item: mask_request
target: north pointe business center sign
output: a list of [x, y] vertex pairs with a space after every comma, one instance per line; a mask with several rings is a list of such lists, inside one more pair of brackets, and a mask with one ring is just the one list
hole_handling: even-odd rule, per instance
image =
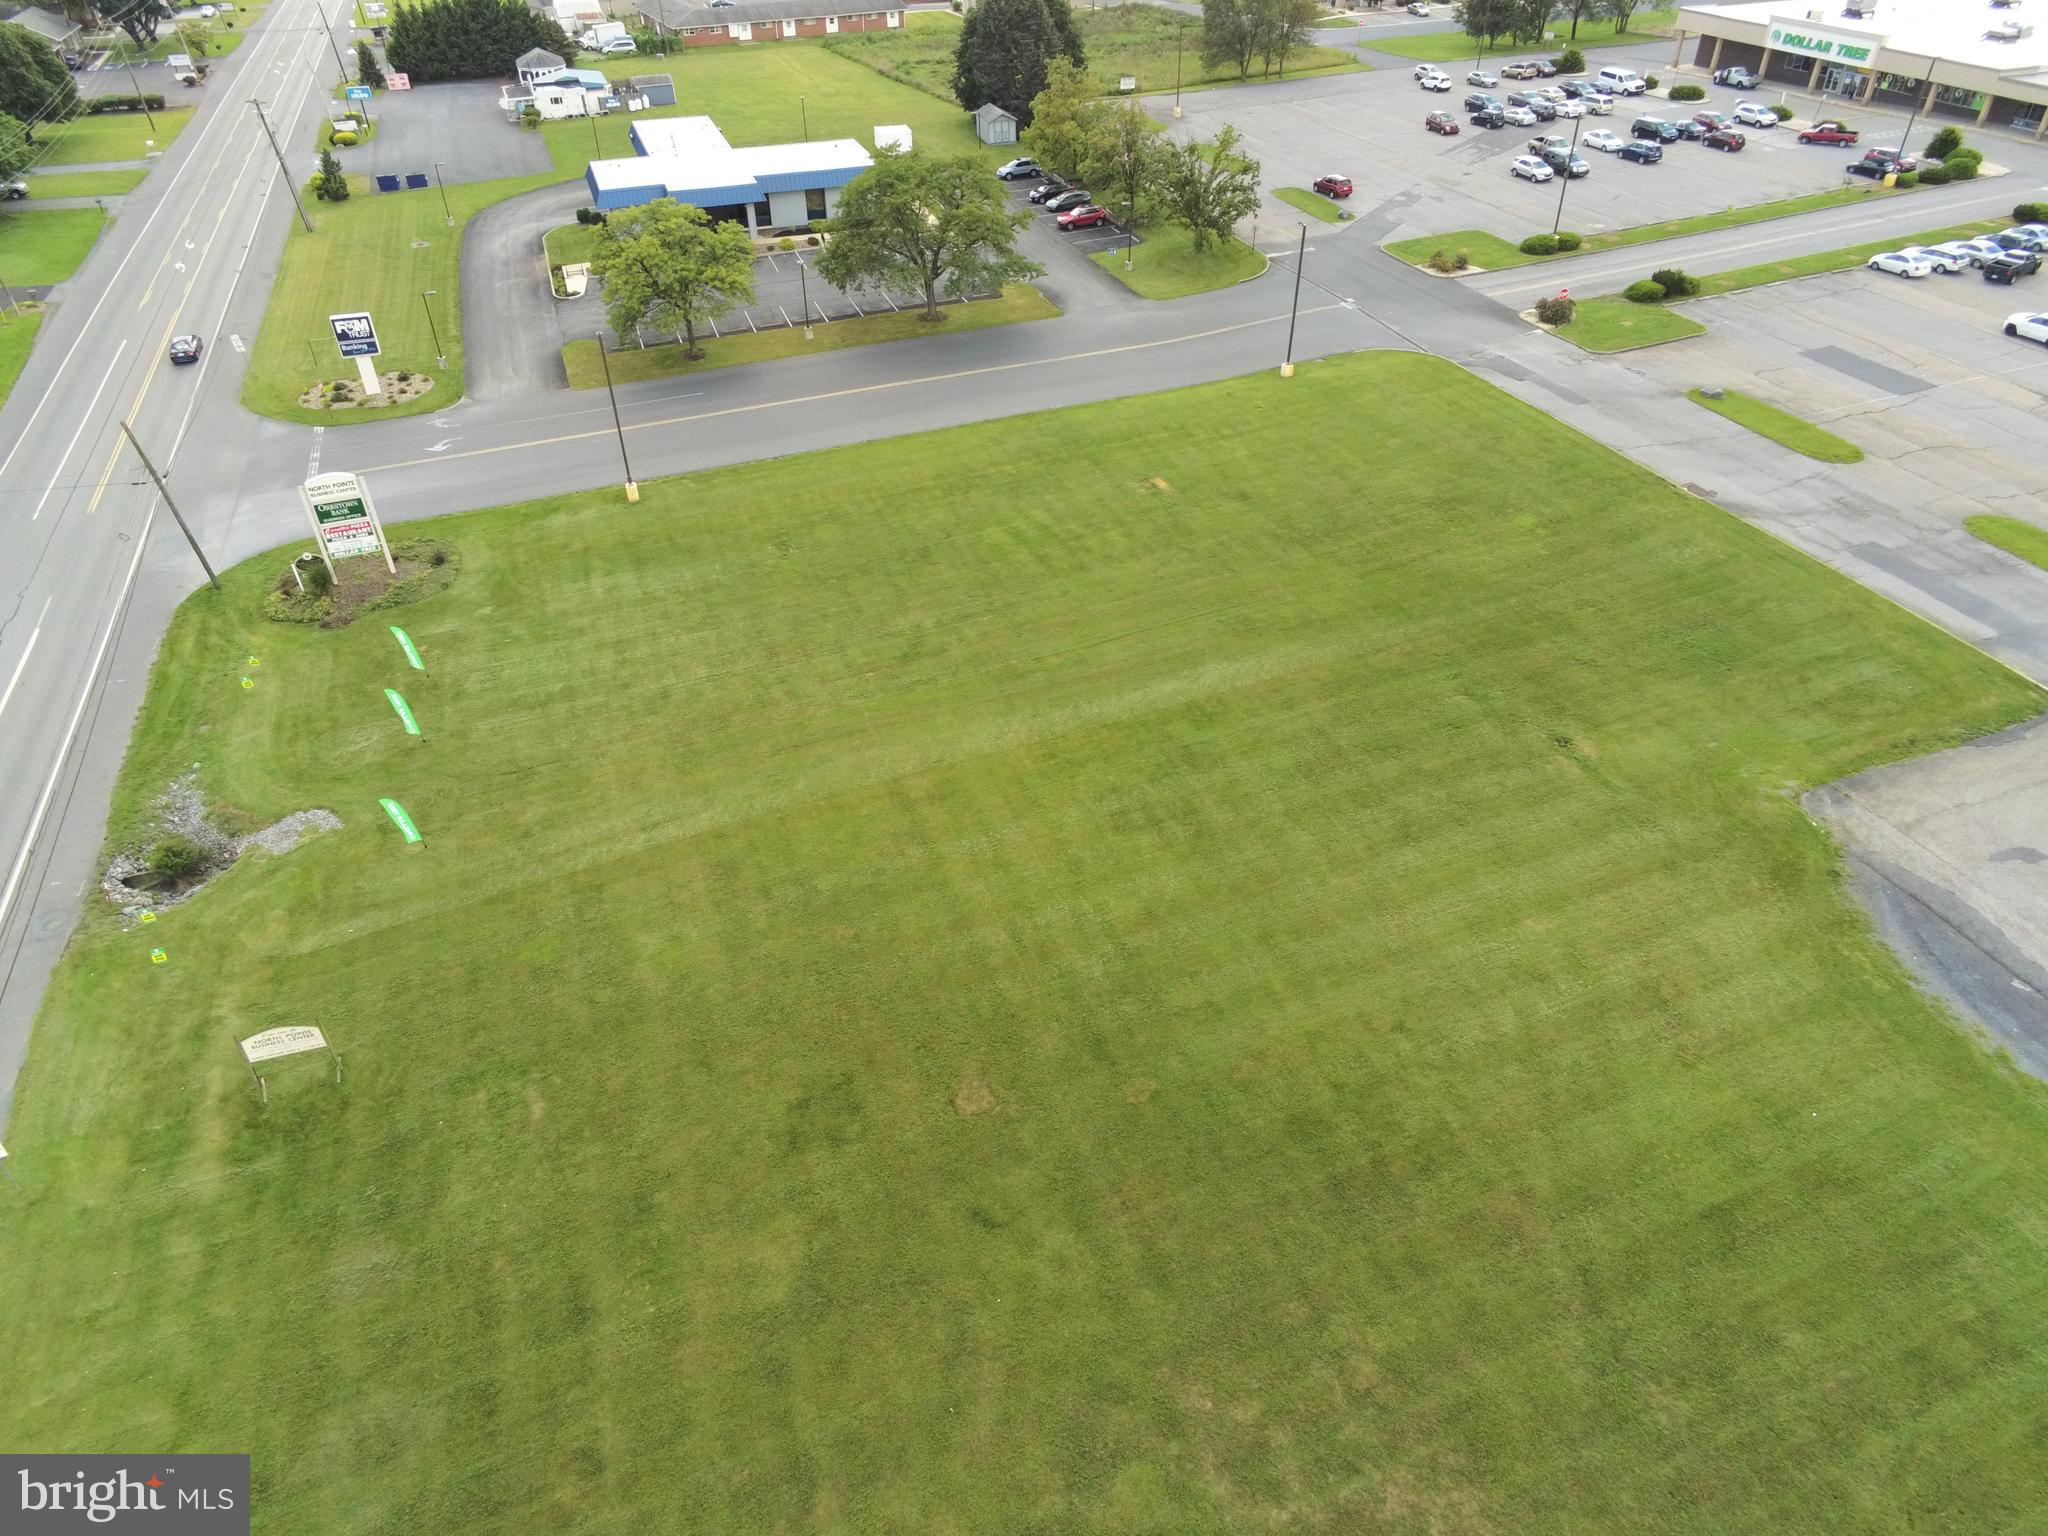
[[1819, 27], [1805, 20], [1773, 17], [1769, 25], [1766, 45], [1773, 51], [1790, 53], [1868, 69], [1884, 41], [1883, 35], [1850, 33]]

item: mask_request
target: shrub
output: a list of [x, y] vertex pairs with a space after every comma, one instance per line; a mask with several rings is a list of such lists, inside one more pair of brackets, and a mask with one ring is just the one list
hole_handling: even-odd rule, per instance
[[334, 578], [324, 560], [316, 560], [301, 566], [300, 575], [306, 592], [314, 596], [325, 596], [331, 592]]
[[821, 236], [814, 234], [806, 236], [806, 242], [809, 247], [815, 248], [821, 246]]
[[351, 131], [341, 131], [333, 134], [332, 139], [333, 144], [340, 147], [351, 147], [359, 143], [359, 136]]
[[2032, 202], [2024, 202], [2015, 206], [2012, 212], [2013, 219], [2016, 224], [2025, 223], [2048, 222], [2048, 203]]
[[1681, 84], [1672, 87], [1669, 93], [1669, 99], [1675, 102], [1691, 102], [1704, 100], [1707, 93], [1703, 87], [1692, 84]]
[[1972, 179], [1978, 175], [1982, 162], [1982, 152], [1967, 147], [1958, 149], [1941, 162], [1941, 168], [1949, 181], [1962, 181]]
[[1780, 124], [1790, 121], [1794, 115], [1793, 109], [1783, 103], [1772, 105], [1770, 109]]
[[206, 864], [207, 858], [204, 848], [192, 839], [179, 835], [171, 835], [160, 840], [151, 848], [147, 857], [147, 864], [151, 873], [160, 877], [177, 879], [192, 875]]
[[1951, 179], [1950, 174], [1943, 164], [1938, 163], [1923, 167], [1916, 174], [1916, 184], [1924, 186], [1944, 185]]
[[1564, 296], [1540, 298], [1535, 305], [1535, 314], [1542, 323], [1553, 326], [1567, 324], [1575, 317], [1576, 301]]
[[1952, 125], [1945, 125], [1935, 133], [1926, 145], [1925, 154], [1937, 159], [1946, 160], [1963, 146], [1963, 136], [1961, 130]]
[[1547, 256], [1556, 254], [1560, 248], [1559, 240], [1554, 234], [1538, 233], [1525, 238], [1520, 242], [1519, 249], [1523, 254], [1538, 256]]
[[1558, 252], [1573, 252], [1579, 250], [1583, 243], [1583, 237], [1577, 233], [1569, 232], [1560, 232], [1555, 236]]
[[1623, 298], [1630, 302], [1641, 304], [1662, 303], [1666, 297], [1666, 293], [1662, 286], [1653, 280], [1645, 278], [1632, 283], [1623, 291]]
[[536, 105], [529, 103], [521, 110], [520, 117], [521, 127], [528, 130], [538, 130], [542, 121], [541, 115]]
[[596, 224], [601, 221], [601, 216], [596, 209], [589, 207], [579, 207], [576, 211], [576, 222], [580, 225], [586, 226]]
[[1659, 286], [1668, 298], [1682, 298], [1696, 295], [1700, 289], [1700, 282], [1679, 269], [1658, 269], [1652, 273], [1650, 280]]
[[1470, 264], [1468, 253], [1461, 249], [1451, 254], [1439, 249], [1428, 258], [1427, 266], [1432, 270], [1441, 273], [1451, 273], [1465, 270]]
[[777, 240], [777, 251], [786, 252], [793, 251], [796, 247], [796, 242], [792, 237], [784, 236]]
[[1645, 77], [1645, 84], [1646, 90], [1654, 91], [1659, 87], [1659, 77], [1653, 74]]
[[132, 112], [146, 109], [154, 111], [164, 109], [165, 99], [161, 93], [146, 93], [140, 96], [131, 94], [98, 97], [85, 102], [84, 107], [85, 114], [92, 115], [116, 112]]
[[1908, 172], [1897, 175], [1895, 182], [1896, 186], [1902, 189], [1909, 189], [1919, 184], [1920, 176], [1918, 172]]
[[1587, 66], [1583, 52], [1575, 47], [1569, 47], [1553, 61], [1560, 74], [1576, 74], [1585, 72]]

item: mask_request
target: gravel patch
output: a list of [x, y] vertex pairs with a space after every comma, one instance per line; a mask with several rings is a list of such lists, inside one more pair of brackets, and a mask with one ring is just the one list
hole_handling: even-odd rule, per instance
[[[299, 810], [264, 828], [240, 838], [231, 837], [209, 821], [194, 770], [173, 781], [159, 801], [152, 827], [143, 850], [117, 853], [101, 877], [102, 894], [132, 925], [146, 909], [158, 910], [184, 902], [251, 848], [275, 855], [287, 853], [316, 832], [342, 829], [343, 821], [329, 809]], [[197, 874], [159, 889], [146, 864], [147, 847], [172, 834], [189, 838], [207, 852], [206, 862]]]

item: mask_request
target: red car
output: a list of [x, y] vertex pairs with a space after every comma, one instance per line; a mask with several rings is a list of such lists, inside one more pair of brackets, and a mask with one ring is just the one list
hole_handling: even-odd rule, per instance
[[1461, 131], [1459, 122], [1447, 112], [1432, 112], [1425, 118], [1425, 126], [1429, 131], [1445, 135], [1456, 135]]
[[1703, 111], [1694, 114], [1692, 120], [1706, 130], [1711, 131], [1727, 126], [1730, 120], [1723, 114]]
[[1819, 122], [1797, 134], [1798, 142], [1808, 144], [1853, 145], [1858, 142], [1858, 133], [1836, 122]]
[[1100, 205], [1089, 204], [1081, 206], [1059, 214], [1056, 221], [1061, 230], [1074, 230], [1102, 225], [1108, 221], [1107, 210]]
[[1311, 185], [1316, 193], [1335, 199], [1347, 198], [1353, 194], [1353, 181], [1347, 176], [1333, 176], [1320, 177]]

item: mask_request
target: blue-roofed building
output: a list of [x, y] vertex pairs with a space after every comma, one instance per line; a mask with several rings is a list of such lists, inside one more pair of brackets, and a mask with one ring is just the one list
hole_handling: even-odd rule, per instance
[[835, 213], [840, 190], [874, 163], [868, 152], [857, 140], [845, 139], [735, 149], [707, 116], [636, 120], [629, 133], [637, 154], [630, 158], [590, 162], [586, 176], [595, 208], [609, 212], [669, 197], [704, 209], [713, 219], [744, 223], [754, 233], [802, 229]]

